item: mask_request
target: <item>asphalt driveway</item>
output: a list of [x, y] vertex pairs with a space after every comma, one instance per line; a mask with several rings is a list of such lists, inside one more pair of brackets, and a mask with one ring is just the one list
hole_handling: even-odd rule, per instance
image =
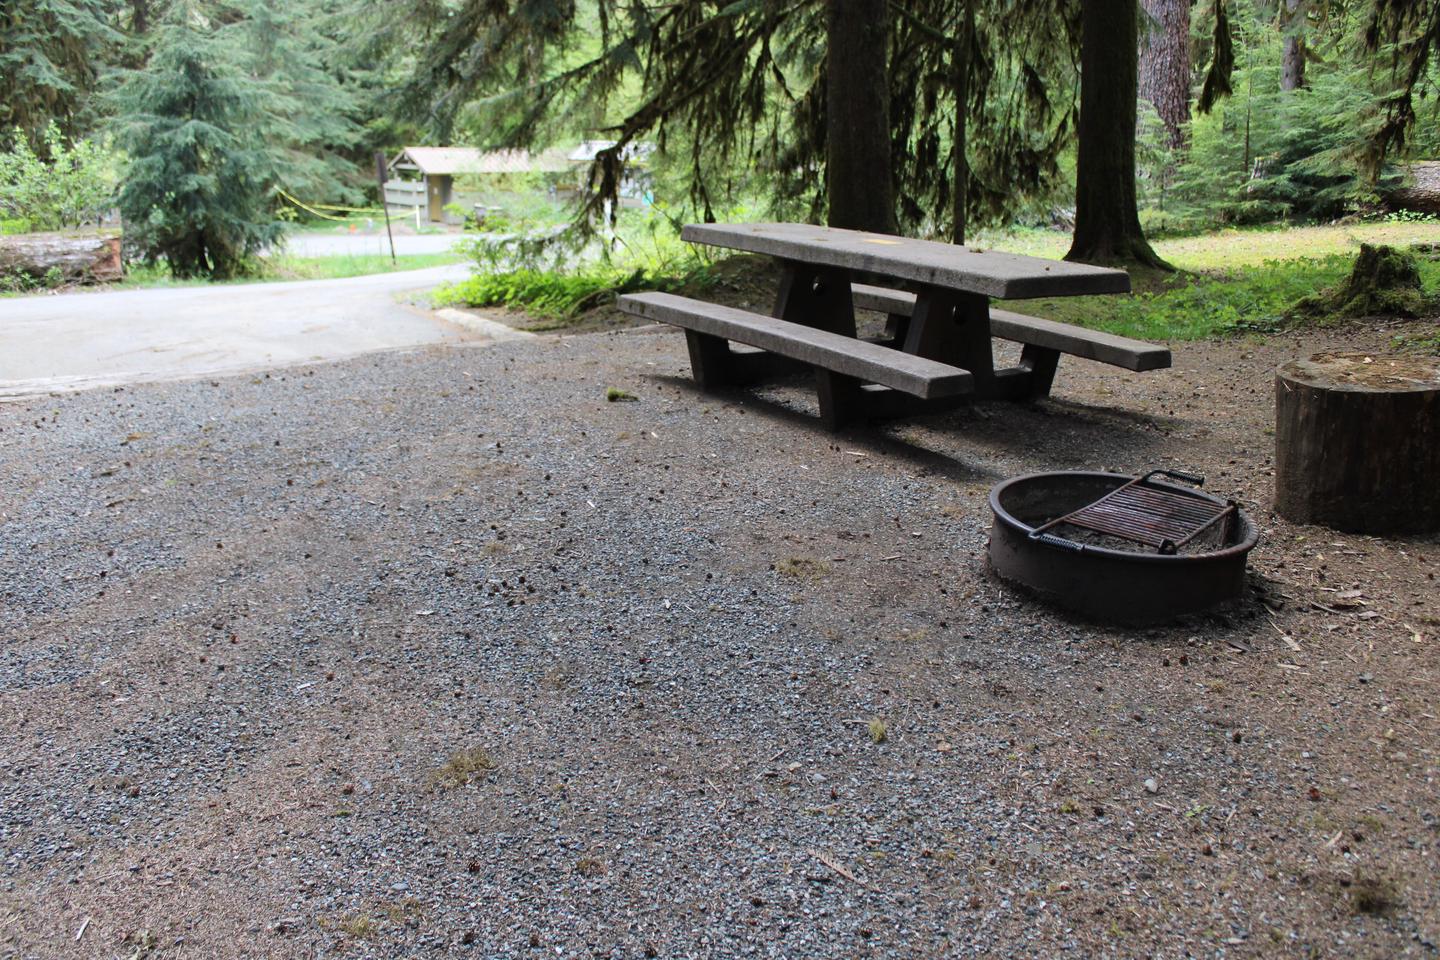
[[202, 286], [46, 295], [0, 301], [0, 401], [113, 384], [179, 379], [342, 358], [375, 351], [473, 339], [478, 335], [408, 301], [410, 294], [467, 275], [467, 266], [452, 266], [336, 280]]

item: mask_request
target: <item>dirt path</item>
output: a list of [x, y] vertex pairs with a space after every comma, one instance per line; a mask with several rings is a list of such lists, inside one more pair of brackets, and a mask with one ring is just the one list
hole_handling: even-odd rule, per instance
[[[1140, 377], [1074, 361], [1062, 364], [1056, 399], [1032, 407], [995, 405], [832, 437], [818, 428], [804, 382], [716, 398], [692, 389], [679, 335], [640, 331], [470, 347], [455, 345], [241, 377], [97, 391], [0, 406], [0, 956], [27, 957], [882, 957], [991, 956], [1429, 957], [1440, 942], [1436, 696], [1440, 681], [1436, 538], [1384, 541], [1289, 525], [1271, 516], [1271, 369], [1303, 348], [1297, 341], [1179, 345], [1175, 370]], [[1163, 629], [1129, 632], [1075, 623], [1004, 589], [984, 573], [988, 486], [1024, 470], [1091, 466], [1195, 468], [1246, 505], [1263, 528], [1250, 597], [1236, 610]], [[1395, 330], [1315, 340], [1313, 348], [1380, 348]], [[607, 404], [612, 385], [640, 399]]]

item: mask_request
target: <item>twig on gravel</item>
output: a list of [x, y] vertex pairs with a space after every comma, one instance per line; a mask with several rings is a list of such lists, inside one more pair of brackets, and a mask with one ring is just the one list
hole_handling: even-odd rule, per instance
[[74, 941], [78, 943], [82, 938], [91, 921], [91, 919], [88, 915], [82, 922], [75, 935]]
[[1284, 643], [1294, 652], [1301, 652], [1302, 648], [1299, 643], [1280, 626], [1274, 617], [1267, 612], [1272, 625], [1279, 635]]
[[858, 878], [848, 869], [831, 858], [818, 851], [812, 849], [807, 851], [812, 856], [835, 873], [853, 883], [877, 893], [882, 893], [871, 884]]

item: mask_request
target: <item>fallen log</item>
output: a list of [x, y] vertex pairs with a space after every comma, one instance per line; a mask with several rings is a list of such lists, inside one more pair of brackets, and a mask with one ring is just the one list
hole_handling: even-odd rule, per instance
[[45, 284], [74, 283], [102, 283], [119, 279], [123, 274], [121, 255], [121, 237], [117, 234], [89, 233], [34, 233], [0, 236], [0, 276], [22, 276]]
[[1384, 198], [1392, 209], [1407, 210], [1430, 215], [1440, 215], [1440, 161], [1420, 161], [1409, 166], [1405, 185], [1391, 190]]

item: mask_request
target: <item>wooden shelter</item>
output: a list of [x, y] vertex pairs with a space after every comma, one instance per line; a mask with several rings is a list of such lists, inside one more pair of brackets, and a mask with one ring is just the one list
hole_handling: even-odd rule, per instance
[[573, 164], [563, 154], [550, 151], [535, 153], [525, 150], [482, 151], [474, 148], [406, 146], [388, 165], [390, 176], [385, 185], [385, 202], [391, 206], [423, 207], [429, 220], [436, 223], [445, 220], [444, 207], [453, 201], [455, 177], [465, 175], [492, 175], [568, 171]]

